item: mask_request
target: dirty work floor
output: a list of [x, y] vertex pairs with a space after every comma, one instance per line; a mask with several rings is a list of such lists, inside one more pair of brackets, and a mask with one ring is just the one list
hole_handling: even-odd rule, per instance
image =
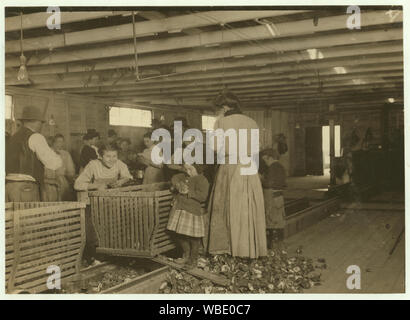
[[[308, 293], [404, 293], [405, 277], [405, 236], [403, 232], [393, 253], [389, 254], [404, 227], [404, 203], [401, 207], [396, 204], [389, 207], [383, 206], [382, 211], [372, 204], [344, 204], [345, 209], [338, 212], [340, 216], [329, 217], [293, 236], [284, 241], [290, 255], [294, 254], [298, 247], [302, 246], [302, 255], [314, 258], [325, 258], [328, 269], [322, 271], [323, 284], [306, 291]], [[349, 275], [345, 272], [350, 265], [358, 265], [361, 271], [361, 290], [349, 290], [346, 286], [346, 281]]]

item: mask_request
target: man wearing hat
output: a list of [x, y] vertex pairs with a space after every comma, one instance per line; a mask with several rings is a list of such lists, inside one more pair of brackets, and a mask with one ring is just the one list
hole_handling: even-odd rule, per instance
[[50, 148], [45, 138], [40, 132], [45, 121], [44, 116], [40, 109], [34, 106], [25, 106], [20, 119], [23, 125], [14, 135], [10, 137], [6, 147], [6, 202], [10, 201], [21, 202], [38, 201], [42, 198], [41, 192], [44, 186], [44, 174], [45, 168], [55, 171], [62, 166], [61, 158]]
[[99, 157], [97, 144], [100, 137], [99, 133], [94, 129], [88, 129], [86, 134], [83, 137], [84, 146], [83, 147], [81, 151], [80, 160], [80, 171], [92, 160], [98, 159]]

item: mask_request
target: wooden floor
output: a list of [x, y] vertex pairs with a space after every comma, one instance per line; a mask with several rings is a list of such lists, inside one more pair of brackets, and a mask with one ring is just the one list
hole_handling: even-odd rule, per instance
[[[405, 236], [403, 232], [392, 255], [389, 254], [404, 227], [404, 204], [393, 203], [385, 205], [380, 209], [373, 203], [351, 204], [345, 204], [345, 208], [338, 212], [340, 216], [329, 217], [293, 236], [285, 240], [285, 245], [289, 253], [294, 255], [298, 247], [302, 246], [302, 254], [315, 259], [322, 258], [326, 260], [327, 268], [323, 270], [319, 270], [322, 274], [322, 284], [306, 291], [306, 293], [403, 293], [405, 289]], [[347, 290], [346, 281], [349, 275], [345, 272], [350, 265], [358, 265], [361, 271], [361, 290]]]

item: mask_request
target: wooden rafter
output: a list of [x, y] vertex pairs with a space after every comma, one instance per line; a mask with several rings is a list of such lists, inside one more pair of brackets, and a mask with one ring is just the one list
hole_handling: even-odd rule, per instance
[[[136, 38], [143, 37], [137, 41], [138, 65], [141, 80], [137, 81], [130, 71], [134, 64], [134, 55], [132, 23], [124, 23], [127, 17], [106, 20], [108, 26], [100, 28], [90, 20], [89, 29], [84, 30], [88, 20], [100, 19], [106, 17], [100, 12], [63, 13], [62, 24], [80, 21], [85, 23], [71, 25], [78, 31], [57, 32], [53, 35], [25, 39], [24, 48], [31, 53], [28, 63], [28, 71], [33, 82], [24, 86], [28, 88], [52, 90], [56, 92], [70, 92], [91, 98], [96, 97], [109, 101], [129, 101], [137, 104], [206, 109], [223, 86], [227, 86], [239, 96], [245, 107], [281, 107], [292, 108], [299, 103], [317, 104], [330, 102], [344, 104], [346, 108], [366, 102], [377, 108], [382, 100], [390, 95], [401, 101], [403, 94], [403, 46], [402, 13], [392, 16], [381, 10], [370, 11], [366, 9], [361, 14], [361, 30], [347, 30], [346, 25], [347, 15], [336, 11], [323, 12], [315, 16], [313, 11], [204, 11], [180, 15], [175, 12], [168, 15], [154, 11], [139, 12], [140, 18], [149, 20], [136, 22]], [[6, 41], [6, 85], [22, 85], [15, 79], [20, 63], [18, 56], [18, 41]], [[39, 28], [38, 22], [31, 23], [29, 19], [41, 14], [27, 14], [23, 29]], [[14, 17], [6, 18], [6, 32], [13, 30]], [[124, 14], [107, 12], [106, 15]]]
[[[210, 11], [172, 17], [161, 19], [140, 22], [136, 24], [136, 37], [141, 37], [161, 32], [167, 32], [175, 30], [181, 30], [185, 28], [193, 28], [213, 25], [218, 23], [227, 23], [250, 20], [267, 17], [293, 14], [303, 12], [298, 10], [280, 11], [265, 10], [267, 11]], [[73, 32], [62, 34], [31, 39], [27, 39], [25, 46], [27, 50], [37, 50], [54, 48], [59, 48], [69, 46], [110, 41], [128, 39], [132, 38], [132, 23], [120, 25]], [[6, 53], [15, 52], [15, 47], [18, 43], [14, 41], [9, 41], [6, 47]]]

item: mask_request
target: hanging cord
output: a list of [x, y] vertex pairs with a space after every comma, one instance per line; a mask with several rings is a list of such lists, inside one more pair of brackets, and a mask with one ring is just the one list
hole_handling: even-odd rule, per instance
[[136, 40], [135, 20], [135, 13], [136, 12], [132, 11], [132, 15], [133, 29], [133, 36], [135, 60], [135, 71], [136, 79], [139, 80], [140, 80], [139, 74], [138, 61], [137, 47]]
[[225, 89], [225, 61], [224, 44], [224, 26], [225, 25], [221, 24], [222, 28], [221, 36], [222, 44], [222, 66], [223, 68], [222, 73], [223, 71], [222, 78], [222, 89]]
[[21, 23], [20, 38], [20, 43], [21, 55], [23, 55], [23, 14], [24, 13], [20, 12], [21, 18]]

